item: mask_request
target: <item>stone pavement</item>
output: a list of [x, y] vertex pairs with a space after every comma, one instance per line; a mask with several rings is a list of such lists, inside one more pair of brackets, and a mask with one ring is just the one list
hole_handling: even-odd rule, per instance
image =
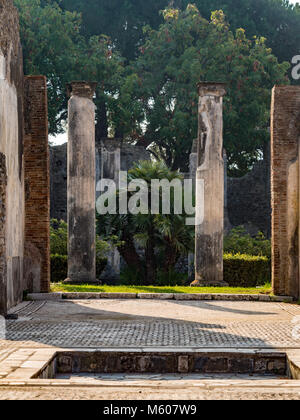
[[299, 363], [300, 339], [293, 332], [300, 323], [300, 306], [283, 303], [271, 302], [185, 301], [177, 301], [135, 300], [106, 300], [46, 301], [24, 302], [12, 311], [19, 314], [19, 320], [6, 322], [6, 340], [0, 340], [0, 366], [6, 366], [15, 382], [5, 382], [5, 375], [0, 378], [0, 399], [172, 399], [300, 399], [300, 381], [290, 381], [283, 378], [265, 380], [233, 377], [227, 380], [220, 377], [216, 379], [199, 378], [191, 380], [171, 378], [141, 379], [131, 382], [111, 379], [111, 383], [104, 378], [94, 379], [94, 384], [87, 380], [77, 382], [57, 379], [42, 386], [40, 381], [19, 378], [14, 366], [19, 363], [28, 374], [45, 360], [39, 355], [53, 352], [55, 348], [75, 349], [139, 349], [145, 351], [176, 348], [186, 351], [200, 349], [233, 349], [237, 350], [280, 349], [294, 352]]
[[300, 306], [282, 303], [202, 301], [109, 300], [66, 301], [28, 302], [22, 304], [13, 311], [19, 314], [18, 321], [7, 321], [7, 341], [0, 341], [0, 348], [15, 347], [39, 347], [50, 346], [70, 348], [99, 347], [133, 348], [142, 347], [172, 347], [257, 348], [300, 348], [300, 338], [293, 337], [292, 333], [295, 326], [292, 321], [296, 316], [300, 316]]

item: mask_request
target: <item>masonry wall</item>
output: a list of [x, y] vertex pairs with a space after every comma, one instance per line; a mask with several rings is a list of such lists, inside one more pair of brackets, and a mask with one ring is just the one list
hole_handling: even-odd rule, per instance
[[23, 271], [24, 227], [24, 179], [23, 156], [23, 76], [22, 53], [19, 35], [19, 23], [18, 14], [11, 0], [0, 0], [0, 152], [6, 157], [7, 184], [6, 191], [6, 219], [2, 221], [2, 228], [5, 232], [5, 246], [0, 255], [6, 260], [6, 299], [4, 303], [7, 309], [21, 301], [24, 288]]
[[271, 178], [272, 200], [272, 277], [275, 294], [299, 297], [299, 190], [300, 186], [299, 177], [300, 114], [300, 86], [278, 86], [273, 89], [272, 96], [271, 121]]
[[24, 93], [24, 99], [25, 111], [24, 115], [25, 127], [24, 157], [25, 179], [25, 244], [24, 277], [29, 291], [36, 292], [48, 292], [50, 287], [50, 167], [50, 162], [48, 140], [47, 97], [47, 91], [46, 78], [43, 76], [31, 76], [25, 78]]
[[239, 178], [227, 178], [227, 206], [230, 225], [233, 227], [244, 225], [247, 231], [252, 235], [256, 235], [258, 231], [262, 231], [266, 237], [271, 238], [271, 196], [270, 173], [270, 157], [266, 155], [264, 160], [257, 162], [251, 171], [243, 177]]

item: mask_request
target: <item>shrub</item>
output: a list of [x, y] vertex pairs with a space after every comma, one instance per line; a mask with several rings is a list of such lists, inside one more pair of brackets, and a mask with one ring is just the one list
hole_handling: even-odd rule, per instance
[[[55, 254], [56, 255], [51, 255], [51, 282], [56, 283], [63, 281], [67, 278], [68, 272], [68, 259], [67, 255], [63, 255]], [[107, 259], [102, 257], [97, 256], [96, 261], [96, 277], [99, 279], [107, 264]]]
[[187, 286], [188, 284], [188, 276], [181, 273], [179, 273], [173, 270], [171, 270], [167, 273], [162, 271], [158, 273], [156, 283], [157, 286]]
[[51, 282], [55, 283], [63, 281], [67, 278], [68, 270], [68, 260], [66, 255], [62, 255], [56, 254], [55, 255], [51, 255]]
[[[52, 218], [50, 226], [50, 247], [52, 255], [59, 255], [63, 256], [68, 254], [68, 227], [67, 223], [62, 220], [60, 221]], [[111, 247], [107, 242], [102, 240], [98, 236], [96, 239], [96, 252], [97, 258], [105, 259]]]
[[139, 272], [133, 267], [125, 266], [123, 270], [121, 271], [120, 276], [120, 285], [132, 286], [132, 285], [136, 286], [140, 286], [145, 285], [144, 278], [140, 276]]
[[269, 258], [262, 256], [254, 256], [242, 254], [238, 254], [234, 255], [230, 254], [224, 254], [224, 280], [228, 283], [230, 287], [255, 287], [264, 285], [266, 283], [271, 281], [271, 264]]
[[50, 246], [51, 254], [56, 255], [60, 255], [62, 256], [67, 255], [68, 251], [67, 249], [68, 247], [68, 240], [67, 223], [62, 220], [60, 221], [53, 219], [51, 220], [50, 229]]
[[234, 254], [244, 254], [256, 256], [263, 256], [271, 258], [271, 241], [265, 238], [261, 231], [255, 238], [248, 234], [243, 226], [239, 226], [239, 227], [232, 229], [230, 233], [224, 238], [224, 252]]

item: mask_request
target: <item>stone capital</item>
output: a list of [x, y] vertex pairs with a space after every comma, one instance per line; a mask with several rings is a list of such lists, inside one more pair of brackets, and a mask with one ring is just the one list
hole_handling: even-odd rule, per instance
[[97, 82], [77, 81], [73, 81], [68, 84], [67, 83], [67, 88], [68, 96], [70, 97], [74, 96], [85, 97], [91, 99], [93, 99], [97, 85]]
[[198, 90], [198, 92], [200, 97], [206, 96], [210, 96], [223, 97], [226, 93], [226, 85], [225, 83], [215, 82], [201, 82], [197, 84]]

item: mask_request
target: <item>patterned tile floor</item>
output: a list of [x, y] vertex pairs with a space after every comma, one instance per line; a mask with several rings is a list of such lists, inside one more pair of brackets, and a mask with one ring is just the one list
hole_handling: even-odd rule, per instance
[[24, 303], [13, 310], [19, 314], [19, 320], [6, 322], [6, 340], [0, 340], [0, 355], [8, 352], [10, 348], [21, 347], [39, 347], [50, 346], [70, 348], [99, 347], [110, 347], [133, 348], [139, 347], [240, 348], [300, 348], [300, 340], [292, 334], [296, 324], [292, 322], [300, 313], [300, 306], [280, 303], [240, 302], [193, 302], [133, 301], [102, 300], [96, 301], [29, 302]]

